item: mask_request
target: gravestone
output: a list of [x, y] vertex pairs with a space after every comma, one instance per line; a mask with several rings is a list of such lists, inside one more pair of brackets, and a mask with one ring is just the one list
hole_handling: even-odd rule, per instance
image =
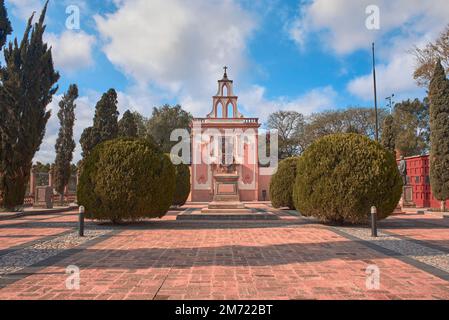
[[406, 185], [408, 186], [404, 186], [403, 193], [403, 207], [416, 207], [416, 206], [413, 200], [413, 188], [414, 187]]
[[36, 188], [34, 205], [33, 206], [34, 208], [51, 209], [53, 208], [53, 188], [48, 186], [44, 186], [46, 187], [38, 187]]

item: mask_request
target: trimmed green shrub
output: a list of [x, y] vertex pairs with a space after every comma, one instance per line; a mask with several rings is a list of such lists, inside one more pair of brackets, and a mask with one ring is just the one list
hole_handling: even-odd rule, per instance
[[393, 155], [379, 144], [366, 137], [355, 134], [338, 134], [324, 137], [309, 147], [299, 160], [297, 168], [297, 175], [294, 188], [293, 197], [296, 209], [306, 216], [313, 216], [324, 222], [341, 224], [345, 223], [358, 224], [367, 223], [371, 206], [377, 206], [379, 219], [384, 219], [393, 213], [401, 197], [403, 184]]
[[293, 187], [295, 182], [296, 176], [296, 170], [298, 159], [297, 157], [292, 157], [284, 160], [279, 163], [278, 169], [276, 173], [272, 178], [270, 184], [270, 196], [272, 204], [275, 208], [279, 208], [286, 207], [290, 209], [295, 209], [293, 198]]
[[133, 221], [145, 218], [161, 218], [166, 214], [172, 204], [175, 188], [175, 170], [169, 158], [160, 151], [158, 147], [144, 140], [128, 139], [116, 139], [97, 145], [83, 163], [83, 169], [79, 180], [78, 193], [78, 204], [85, 206], [87, 218], [97, 220], [109, 220], [116, 222], [127, 220]]
[[176, 178], [176, 186], [174, 196], [173, 205], [178, 206], [183, 206], [186, 202], [190, 194], [191, 190], [191, 177], [190, 170], [188, 166], [184, 164], [180, 164], [175, 166]]

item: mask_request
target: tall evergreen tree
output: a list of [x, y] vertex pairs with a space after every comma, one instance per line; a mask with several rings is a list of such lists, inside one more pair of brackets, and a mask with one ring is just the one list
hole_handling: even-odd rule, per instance
[[438, 61], [435, 68], [429, 89], [429, 97], [431, 105], [430, 110], [431, 144], [430, 162], [431, 162], [430, 176], [432, 189], [434, 195], [437, 200], [442, 201], [442, 207], [444, 210], [446, 200], [449, 200], [449, 81], [446, 76], [444, 69], [440, 61]]
[[96, 106], [96, 112], [94, 118], [94, 127], [98, 132], [100, 139], [99, 143], [109, 140], [117, 138], [118, 134], [118, 119], [119, 113], [117, 109], [117, 104], [118, 104], [116, 91], [114, 89], [110, 89], [109, 91], [104, 94]]
[[[7, 36], [12, 33], [12, 28], [9, 20], [7, 15], [7, 11], [5, 5], [4, 0], [0, 0], [0, 51], [2, 51], [7, 39]], [[4, 170], [2, 168], [3, 163], [0, 163], [0, 182], [3, 181]], [[3, 192], [0, 186], [0, 206], [2, 206]], [[3, 145], [2, 138], [3, 140], [1, 128], [0, 129], [0, 147], [4, 146]], [[4, 117], [0, 112], [0, 125], [3, 123]], [[0, 156], [2, 156], [1, 150], [0, 152]]]
[[61, 205], [63, 205], [65, 188], [68, 184], [71, 176], [71, 163], [73, 159], [73, 153], [76, 146], [73, 136], [73, 129], [75, 121], [75, 107], [76, 109], [75, 101], [78, 97], [78, 87], [74, 84], [69, 87], [67, 94], [66, 92], [59, 104], [59, 109], [58, 116], [60, 124], [60, 128], [58, 138], [55, 146], [56, 158], [53, 172], [55, 181], [55, 189], [61, 196]]
[[17, 38], [4, 50], [6, 66], [1, 68], [0, 75], [0, 132], [1, 136], [0, 159], [0, 197], [3, 201], [2, 207], [13, 208], [23, 204], [26, 187], [28, 181], [34, 155], [39, 149], [45, 134], [45, 128], [51, 112], [45, 109], [58, 89], [55, 85], [59, 79], [59, 75], [54, 69], [51, 48], [42, 40], [45, 29], [44, 22], [48, 3], [47, 1], [37, 23], [33, 24], [34, 14], [30, 17], [22, 40], [19, 45]]
[[124, 113], [124, 114], [118, 125], [119, 127], [119, 135], [120, 137], [129, 138], [137, 138], [138, 134], [138, 129], [135, 117], [133, 113], [132, 114], [129, 110]]
[[94, 127], [87, 127], [83, 132], [80, 139], [80, 143], [82, 150], [82, 156], [83, 158], [87, 157], [97, 144], [100, 139], [98, 132], [96, 131]]
[[92, 150], [96, 146], [102, 142], [114, 139], [118, 137], [118, 119], [119, 113], [117, 109], [117, 94], [114, 89], [110, 89], [108, 92], [104, 93], [102, 97], [97, 104], [93, 124], [93, 126], [85, 129], [81, 137], [80, 143], [81, 143], [83, 151], [83, 157], [86, 157]]
[[388, 115], [384, 120], [383, 129], [381, 140], [381, 144], [388, 150], [393, 154], [395, 155], [396, 150], [396, 146], [395, 142], [396, 138], [394, 122], [394, 118], [392, 115]]
[[7, 36], [11, 34], [13, 30], [12, 29], [10, 21], [8, 18], [4, 0], [0, 0], [0, 50], [2, 49], [6, 42], [7, 38]]

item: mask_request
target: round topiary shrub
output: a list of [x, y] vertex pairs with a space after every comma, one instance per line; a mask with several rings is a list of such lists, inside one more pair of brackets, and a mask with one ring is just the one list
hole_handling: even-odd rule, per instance
[[275, 208], [279, 208], [286, 207], [290, 209], [295, 209], [293, 198], [293, 187], [295, 182], [296, 176], [296, 171], [298, 159], [297, 157], [286, 159], [280, 162], [276, 174], [272, 178], [270, 182], [270, 196], [272, 204]]
[[116, 222], [127, 220], [133, 221], [145, 218], [160, 218], [164, 216], [172, 205], [175, 187], [175, 170], [169, 158], [158, 149], [155, 145], [143, 140], [129, 139], [118, 139], [103, 143], [96, 147], [83, 162], [83, 168], [80, 176], [77, 194], [79, 204], [85, 206], [87, 218], [97, 220], [109, 220]]
[[379, 219], [384, 219], [391, 215], [399, 202], [403, 187], [401, 178], [393, 155], [377, 143], [364, 136], [353, 134], [337, 134], [322, 138], [309, 147], [298, 161], [296, 181], [294, 187], [293, 197], [296, 209], [306, 216], [313, 216], [324, 222], [341, 224], [346, 223], [356, 224], [368, 222], [371, 206], [377, 206]]
[[183, 206], [186, 202], [190, 194], [191, 190], [191, 177], [190, 170], [188, 166], [184, 164], [180, 164], [175, 166], [176, 178], [176, 186], [174, 196], [173, 205], [178, 206]]

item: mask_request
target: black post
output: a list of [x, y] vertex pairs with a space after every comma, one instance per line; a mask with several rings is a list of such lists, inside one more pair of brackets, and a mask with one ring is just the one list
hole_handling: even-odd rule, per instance
[[80, 237], [84, 237], [84, 226], [85, 212], [85, 208], [82, 206], [80, 206], [79, 211], [79, 235]]
[[376, 207], [372, 207], [371, 210], [371, 221], [372, 237], [378, 237], [377, 224], [377, 209]]
[[379, 126], [378, 111], [377, 92], [377, 87], [376, 72], [375, 53], [375, 45], [376, 44], [372, 43], [372, 48], [373, 66], [373, 70], [374, 90], [374, 94], [375, 112], [376, 130], [375, 134], [377, 143], [379, 140]]

